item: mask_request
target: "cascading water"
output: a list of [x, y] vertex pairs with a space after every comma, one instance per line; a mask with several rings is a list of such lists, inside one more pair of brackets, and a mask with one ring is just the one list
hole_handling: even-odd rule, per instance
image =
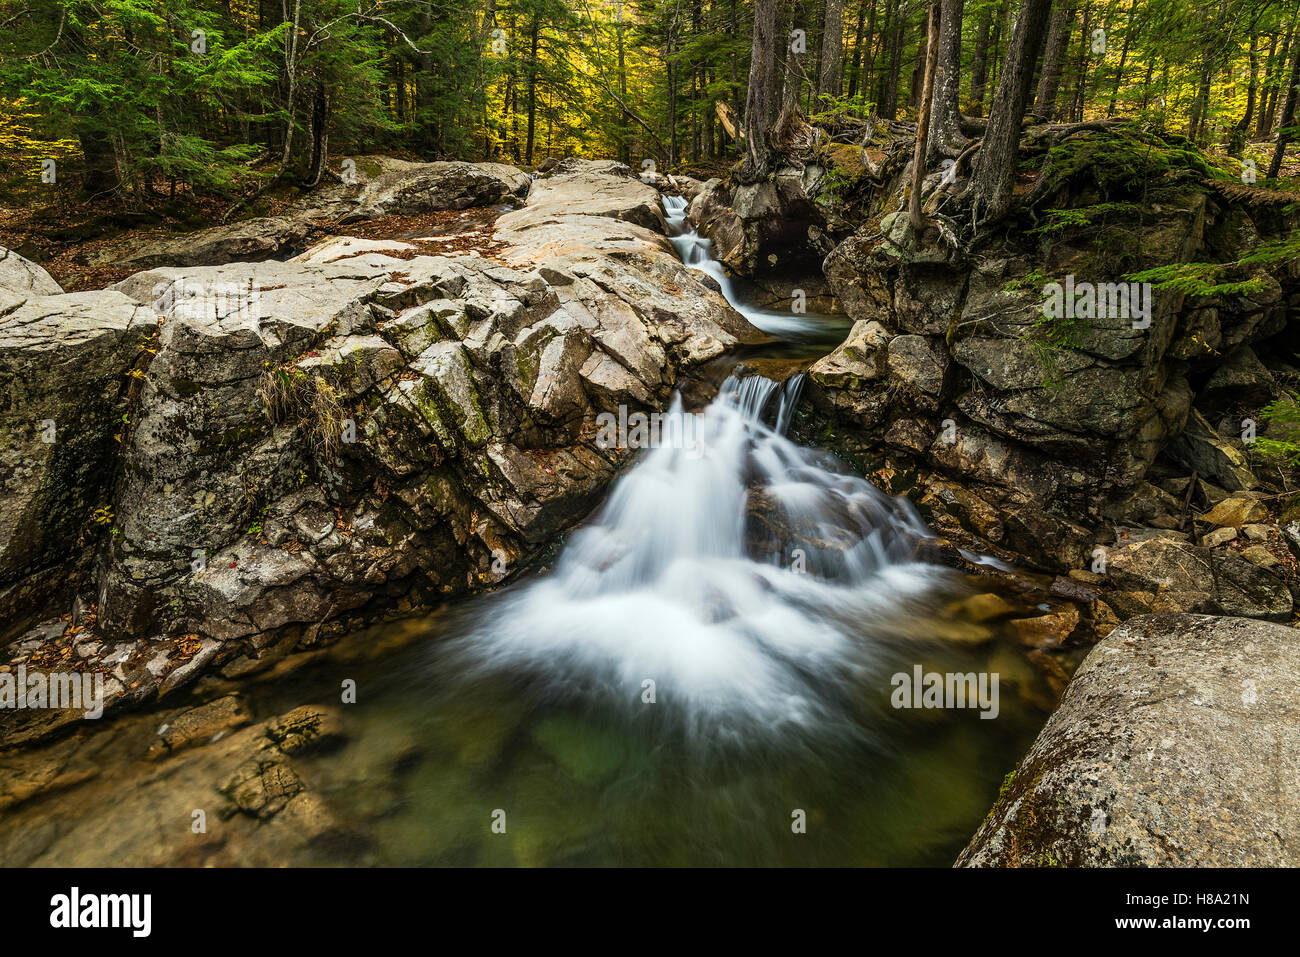
[[754, 375], [725, 381], [717, 399], [700, 414], [689, 415], [676, 403], [666, 416], [661, 441], [617, 483], [604, 509], [569, 539], [551, 575], [496, 598], [495, 610], [453, 644], [470, 672], [522, 674], [546, 700], [575, 698], [636, 712], [646, 687], [654, 687], [663, 714], [701, 738], [740, 743], [844, 733], [868, 733], [853, 693], [885, 666], [885, 646], [907, 642], [907, 623], [954, 573], [913, 559], [916, 542], [930, 534], [908, 502], [888, 497], [861, 478], [831, 468], [828, 458], [798, 446], [784, 436], [803, 378], [797, 375], [782, 385]]
[[843, 316], [828, 316], [809, 313], [782, 312], [754, 307], [738, 295], [736, 284], [712, 254], [712, 242], [698, 234], [687, 220], [688, 201], [683, 197], [666, 195], [662, 197], [671, 241], [683, 263], [712, 277], [728, 302], [756, 328], [782, 340], [840, 341], [850, 325]]
[[[826, 454], [798, 446], [786, 437], [804, 379], [749, 376], [723, 381], [715, 401], [689, 415], [678, 398], [644, 443], [617, 434], [619, 444], [645, 449], [594, 517], [570, 535], [549, 572], [433, 619], [442, 640], [426, 642], [372, 681], [392, 716], [374, 719], [380, 731], [415, 720], [430, 757], [410, 782], [396, 785], [406, 797], [388, 819], [385, 852], [400, 864], [449, 861], [611, 864], [949, 864], [987, 808], [999, 781], [1037, 732], [1042, 716], [1023, 697], [1040, 683], [990, 625], [965, 620], [950, 601], [968, 588], [959, 572], [916, 560], [918, 541], [930, 534], [908, 501], [887, 496]], [[934, 672], [1000, 673], [1016, 693], [992, 722], [972, 710], [900, 711], [890, 696], [897, 678], [921, 667]], [[825, 320], [746, 308], [703, 240], [684, 227], [684, 202], [668, 198], [667, 211], [683, 261], [712, 275], [742, 315], [782, 340], [827, 341]], [[509, 841], [482, 836], [490, 809], [509, 815]], [[809, 827], [792, 841], [791, 816], [807, 813]]]

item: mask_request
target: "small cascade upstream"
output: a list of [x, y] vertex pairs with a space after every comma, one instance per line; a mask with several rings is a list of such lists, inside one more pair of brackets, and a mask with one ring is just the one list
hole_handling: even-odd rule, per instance
[[827, 316], [810, 313], [783, 312], [755, 307], [746, 303], [738, 293], [736, 284], [723, 267], [712, 255], [712, 242], [697, 233], [687, 219], [688, 202], [684, 197], [666, 195], [662, 198], [671, 241], [683, 263], [714, 278], [727, 301], [755, 327], [779, 339], [797, 341], [841, 341], [850, 323], [842, 316]]

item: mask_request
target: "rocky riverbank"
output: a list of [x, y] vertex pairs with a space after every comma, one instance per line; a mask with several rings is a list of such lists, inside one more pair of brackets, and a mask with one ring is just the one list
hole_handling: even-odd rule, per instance
[[[497, 219], [491, 252], [452, 257], [420, 255], [412, 243], [332, 238], [283, 261], [236, 262], [250, 247], [225, 228], [148, 256], [151, 262], [184, 249], [218, 265], [159, 265], [101, 292], [62, 294], [41, 268], [6, 254], [0, 374], [11, 396], [0, 427], [10, 437], [0, 507], [0, 617], [20, 659], [38, 663], [54, 652], [82, 669], [109, 671], [111, 702], [169, 692], [207, 667], [238, 675], [266, 667], [288, 650], [326, 639], [375, 616], [403, 612], [490, 587], [533, 563], [596, 502], [620, 463], [620, 452], [598, 447], [593, 422], [600, 411], [658, 409], [683, 373], [741, 343], [763, 340], [699, 274], [681, 265], [664, 235], [658, 193], [618, 164], [567, 160], [531, 184], [522, 207]], [[490, 164], [467, 175], [464, 163], [405, 167], [360, 182], [353, 201], [330, 200], [330, 214], [363, 218], [392, 209], [499, 201], [525, 188], [526, 175]]]

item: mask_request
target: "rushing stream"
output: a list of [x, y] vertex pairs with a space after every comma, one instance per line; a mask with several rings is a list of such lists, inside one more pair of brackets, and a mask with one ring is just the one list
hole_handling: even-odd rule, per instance
[[[885, 495], [827, 455], [801, 447], [785, 436], [802, 382], [729, 377], [713, 402], [696, 415], [672, 408], [665, 437], [616, 482], [600, 511], [568, 537], [550, 571], [404, 628], [420, 633], [398, 651], [361, 665], [325, 660], [285, 681], [250, 688], [250, 703], [262, 718], [308, 702], [337, 704], [340, 676], [356, 680], [359, 701], [343, 708], [348, 741], [336, 751], [294, 759], [299, 774], [361, 842], [317, 843], [289, 863], [766, 865], [789, 864], [949, 864], [993, 801], [999, 784], [1040, 727], [1048, 701], [1035, 671], [1008, 637], [953, 610], [972, 589], [965, 575], [915, 559], [916, 543], [930, 533], [909, 503]], [[1001, 681], [995, 710], [895, 708], [893, 675], [912, 676], [917, 665], [926, 673], [996, 673]], [[752, 323], [779, 338], [817, 339], [819, 318], [745, 309], [705, 242], [684, 228], [684, 205], [670, 197], [666, 205], [684, 261], [711, 274]], [[104, 781], [85, 792], [45, 802], [48, 813], [79, 820], [100, 792], [97, 814], [130, 814], [131, 798], [104, 811]], [[65, 838], [48, 863], [100, 863]], [[380, 641], [388, 625], [352, 642]]]

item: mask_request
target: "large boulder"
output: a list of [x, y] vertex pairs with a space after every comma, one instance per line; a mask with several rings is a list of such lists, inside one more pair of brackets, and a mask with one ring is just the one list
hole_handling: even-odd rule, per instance
[[0, 246], [0, 309], [5, 300], [24, 299], [33, 296], [56, 295], [64, 291], [43, 267], [27, 259], [10, 249]]
[[995, 805], [956, 863], [961, 866], [1049, 866], [1292, 867], [1300, 865], [1300, 738], [1296, 734], [1296, 687], [1300, 685], [1300, 631], [1279, 625], [1242, 619], [1176, 614], [1136, 617], [1113, 631], [1088, 654], [1068, 687], [1060, 705], [1003, 788]]
[[216, 265], [234, 262], [249, 262], [267, 259], [296, 249], [312, 231], [312, 224], [306, 219], [291, 216], [255, 218], [159, 239], [143, 244], [133, 253], [116, 261], [114, 265], [139, 269], [146, 269], [163, 266], [181, 267]]
[[359, 194], [352, 202], [352, 208], [339, 214], [340, 223], [350, 223], [392, 214], [407, 215], [442, 210], [467, 208], [516, 201], [525, 195], [532, 181], [528, 174], [507, 164], [452, 161], [416, 163], [385, 157], [362, 159], [357, 165], [358, 176], [366, 176]]

